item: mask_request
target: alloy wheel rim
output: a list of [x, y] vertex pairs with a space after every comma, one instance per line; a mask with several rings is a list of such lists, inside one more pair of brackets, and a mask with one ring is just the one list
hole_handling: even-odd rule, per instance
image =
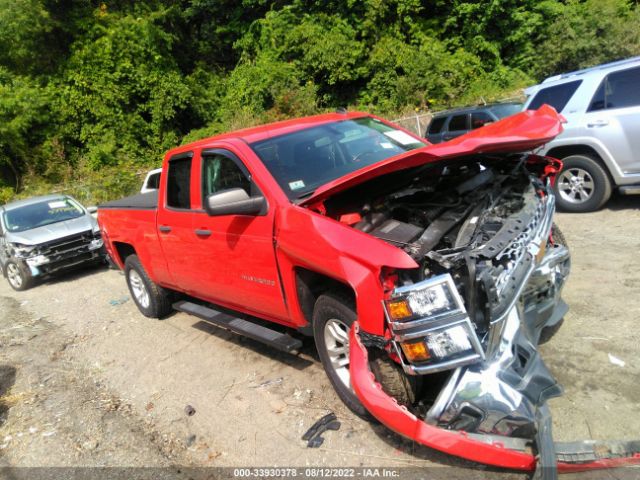
[[23, 280], [19, 270], [18, 266], [12, 263], [10, 263], [7, 268], [7, 273], [8, 279], [12, 286], [16, 288], [20, 288], [22, 286]]
[[330, 319], [325, 323], [324, 330], [324, 335], [325, 345], [332, 368], [340, 380], [347, 388], [351, 389], [349, 365], [349, 327], [342, 321], [338, 319]]
[[148, 308], [150, 304], [150, 297], [148, 292], [142, 279], [138, 273], [132, 269], [129, 273], [129, 279], [131, 287], [132, 292], [138, 304], [144, 308]]
[[558, 191], [562, 199], [573, 204], [579, 204], [587, 202], [593, 195], [595, 191], [595, 185], [592, 176], [586, 170], [579, 168], [571, 168], [562, 172], [558, 178]]

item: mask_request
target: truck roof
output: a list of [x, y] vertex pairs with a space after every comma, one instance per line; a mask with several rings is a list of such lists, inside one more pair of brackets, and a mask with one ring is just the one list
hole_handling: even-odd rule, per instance
[[207, 147], [205, 146], [216, 141], [233, 138], [238, 138], [248, 143], [252, 143], [290, 133], [300, 130], [327, 123], [368, 116], [368, 114], [361, 112], [346, 112], [344, 113], [331, 113], [305, 117], [271, 123], [254, 127], [238, 130], [210, 137], [177, 147], [169, 151], [168, 154], [172, 155], [197, 148]]

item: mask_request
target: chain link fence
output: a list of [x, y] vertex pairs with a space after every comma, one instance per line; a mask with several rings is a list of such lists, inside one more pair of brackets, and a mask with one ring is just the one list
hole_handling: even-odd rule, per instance
[[408, 130], [409, 130], [421, 137], [425, 137], [427, 127], [433, 115], [430, 113], [424, 113], [420, 114], [416, 113], [417, 114], [405, 117], [392, 120], [392, 122], [397, 124]]

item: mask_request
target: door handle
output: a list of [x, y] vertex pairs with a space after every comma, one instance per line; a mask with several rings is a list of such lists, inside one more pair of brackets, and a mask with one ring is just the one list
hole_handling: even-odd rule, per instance
[[210, 230], [206, 229], [198, 229], [194, 230], [196, 235], [199, 236], [209, 236], [213, 233]]
[[163, 233], [168, 233], [172, 230], [170, 226], [162, 225], [158, 227], [159, 231]]
[[609, 124], [609, 121], [607, 120], [597, 120], [587, 123], [587, 127], [591, 128], [596, 127], [600, 127], [605, 126]]

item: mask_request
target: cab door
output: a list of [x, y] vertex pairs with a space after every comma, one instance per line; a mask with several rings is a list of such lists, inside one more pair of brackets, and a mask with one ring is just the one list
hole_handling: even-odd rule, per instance
[[[191, 254], [196, 261], [200, 286], [195, 295], [214, 303], [218, 302], [242, 310], [277, 318], [286, 321], [287, 312], [280, 281], [273, 240], [275, 210], [267, 207], [266, 211], [258, 215], [232, 215], [210, 216], [202, 209], [193, 215], [193, 234], [195, 241]], [[212, 149], [201, 152], [201, 195], [203, 204], [209, 195], [233, 188], [243, 188], [250, 196], [264, 194], [253, 179], [249, 170], [236, 154], [226, 149]]]

